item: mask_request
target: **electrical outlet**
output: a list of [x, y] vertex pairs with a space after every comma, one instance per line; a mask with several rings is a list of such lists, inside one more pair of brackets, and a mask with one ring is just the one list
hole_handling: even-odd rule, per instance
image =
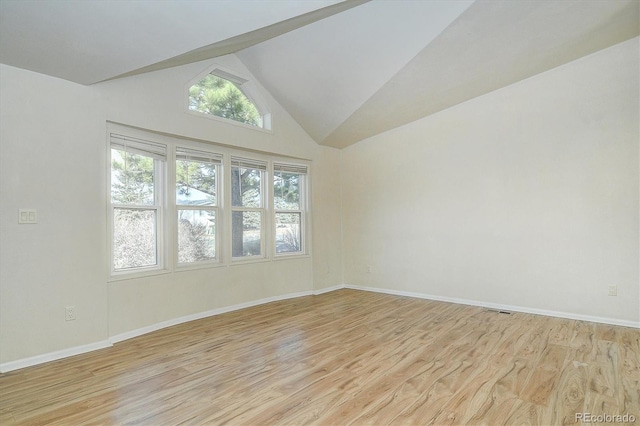
[[66, 306], [65, 309], [65, 321], [71, 321], [76, 319], [75, 312], [75, 307], [73, 306]]
[[37, 210], [35, 209], [19, 209], [18, 222], [20, 224], [37, 224]]
[[372, 271], [372, 269], [370, 265], [366, 265], [366, 273], [370, 274]]
[[608, 295], [611, 296], [617, 296], [617, 285], [609, 285], [608, 290]]

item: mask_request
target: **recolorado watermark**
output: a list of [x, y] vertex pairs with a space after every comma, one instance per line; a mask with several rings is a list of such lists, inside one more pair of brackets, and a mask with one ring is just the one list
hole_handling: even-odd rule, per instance
[[594, 414], [584, 412], [586, 413], [575, 413], [575, 420], [576, 422], [580, 421], [585, 424], [594, 423], [615, 423], [619, 424], [624, 423], [636, 423], [636, 416], [628, 413], [624, 414]]

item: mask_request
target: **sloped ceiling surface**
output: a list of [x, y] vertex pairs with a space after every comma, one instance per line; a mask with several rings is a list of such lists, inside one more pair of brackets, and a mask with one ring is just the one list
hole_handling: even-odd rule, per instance
[[639, 33], [639, 2], [635, 0], [623, 1], [490, 1], [476, 2], [437, 38], [423, 49], [401, 70], [388, 81], [328, 136], [319, 142], [336, 147], [344, 147], [363, 139], [421, 118], [481, 95], [524, 79], [634, 37]]
[[[306, 24], [361, 3], [357, 0], [346, 2], [335, 0], [143, 0], [0, 0], [0, 62], [83, 84], [91, 84], [123, 75], [128, 75], [204, 47], [209, 49], [209, 57], [231, 53], [233, 49], [214, 49], [218, 45], [230, 40], [236, 49], [243, 48], [295, 28], [297, 19]], [[168, 63], [165, 67], [185, 64], [180, 60]], [[190, 57], [192, 62], [208, 58]]]
[[100, 0], [0, 0], [0, 59], [2, 63], [86, 84], [148, 72], [235, 52], [255, 77], [318, 143], [341, 148], [550, 69], [639, 35], [640, 0], [343, 0], [162, 0]]
[[317, 142], [321, 142], [352, 114], [427, 45], [431, 42], [471, 4], [472, 0], [464, 1], [431, 0], [427, 1], [373, 1], [244, 50], [237, 55], [261, 82]]

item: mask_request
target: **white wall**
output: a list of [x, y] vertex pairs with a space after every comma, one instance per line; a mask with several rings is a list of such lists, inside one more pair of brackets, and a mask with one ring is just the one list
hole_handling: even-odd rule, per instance
[[334, 149], [323, 149], [314, 163], [313, 176], [313, 194], [314, 204], [313, 227], [313, 244], [315, 249], [313, 255], [314, 277], [314, 290], [318, 292], [334, 288], [336, 285], [343, 286], [343, 265], [341, 213], [341, 176], [340, 171], [341, 151]]
[[[217, 65], [251, 77], [244, 65], [233, 55], [211, 60], [105, 83], [96, 86], [106, 100], [107, 120], [176, 135], [272, 153], [293, 156], [312, 160], [313, 191], [323, 194], [326, 174], [331, 185], [331, 169], [339, 170], [339, 157], [322, 154], [327, 150], [318, 146], [263, 89], [267, 103], [272, 107], [273, 132], [266, 132], [233, 125], [186, 112], [186, 95], [190, 80]], [[110, 334], [116, 335], [157, 323], [213, 309], [280, 295], [314, 290], [313, 259], [303, 258], [186, 272], [140, 279], [114, 282], [109, 283], [109, 314]], [[314, 242], [313, 251], [320, 256], [329, 249], [320, 236], [318, 245]], [[313, 218], [322, 216], [322, 210], [327, 204], [313, 202]], [[339, 195], [336, 191], [335, 198], [339, 203]], [[340, 279], [330, 285], [341, 284]]]
[[[345, 282], [351, 285], [499, 305], [637, 324], [640, 319], [639, 271], [639, 176], [638, 172], [639, 118], [639, 84], [638, 43], [637, 38], [357, 144], [344, 150], [342, 167]], [[618, 286], [618, 297], [606, 296], [610, 283]]]
[[[316, 145], [278, 104], [265, 93], [265, 100], [271, 107], [274, 132], [263, 132], [185, 113], [186, 95], [189, 81], [215, 63], [247, 75], [247, 71], [234, 55], [218, 59], [87, 87], [7, 66], [1, 65], [0, 188], [0, 365], [31, 360], [35, 362], [56, 357], [55, 352], [109, 343], [107, 339], [200, 313], [263, 299], [336, 286], [342, 283], [341, 257], [335, 255], [334, 244], [340, 239], [339, 188], [340, 151]], [[275, 154], [311, 160], [313, 216], [321, 219], [313, 222], [312, 257], [178, 272], [144, 278], [108, 282], [106, 172], [106, 130], [107, 120], [155, 131]], [[38, 225], [17, 225], [17, 208], [38, 208]], [[65, 305], [76, 306], [77, 321], [64, 322]], [[320, 262], [324, 272], [315, 275], [314, 264]]]
[[[104, 272], [105, 247], [105, 153], [104, 112], [100, 98], [94, 89], [0, 64], [0, 363], [101, 341], [108, 337], [107, 306], [107, 290]], [[39, 222], [34, 225], [18, 225], [18, 208], [36, 208]], [[76, 306], [77, 321], [64, 322], [64, 308], [68, 305]]]
[[[348, 284], [635, 322], [639, 320], [638, 263], [638, 43], [635, 39], [340, 151], [317, 146], [271, 97], [264, 98], [272, 107], [274, 132], [266, 133], [184, 113], [184, 95], [188, 81], [213, 63], [247, 73], [234, 56], [86, 87], [4, 65], [0, 67], [0, 366], [24, 360], [44, 360], [49, 355], [106, 342], [113, 337], [202, 312], [293, 293], [333, 288], [345, 280]], [[199, 270], [108, 283], [106, 240], [106, 120], [186, 137], [312, 160], [313, 256], [305, 258]], [[38, 208], [38, 225], [17, 225], [18, 208]], [[77, 321], [64, 322], [64, 306], [76, 306]], [[619, 297], [606, 297], [608, 284], [618, 284]]]

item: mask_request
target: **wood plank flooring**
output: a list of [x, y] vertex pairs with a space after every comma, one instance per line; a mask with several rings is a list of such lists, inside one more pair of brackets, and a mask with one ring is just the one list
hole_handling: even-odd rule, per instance
[[342, 289], [331, 293], [277, 302], [175, 326], [119, 343], [106, 349], [0, 375], [0, 424], [36, 424], [237, 425], [269, 425], [504, 424], [555, 425], [580, 423], [576, 413], [636, 416], [634, 424], [640, 424], [640, 330], [519, 313], [507, 315], [475, 307]]

